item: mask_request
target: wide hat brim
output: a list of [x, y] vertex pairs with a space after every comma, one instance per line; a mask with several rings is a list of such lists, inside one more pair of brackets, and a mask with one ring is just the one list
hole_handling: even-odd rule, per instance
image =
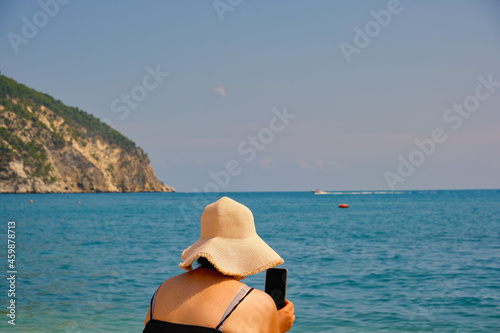
[[183, 251], [182, 256], [183, 262], [179, 264], [179, 267], [188, 271], [192, 270], [193, 261], [198, 258], [203, 257], [213, 264], [216, 269], [222, 274], [240, 278], [259, 273], [269, 268], [282, 264], [284, 260], [266, 243], [256, 234], [246, 238], [213, 237], [207, 238], [202, 237], [191, 246]]

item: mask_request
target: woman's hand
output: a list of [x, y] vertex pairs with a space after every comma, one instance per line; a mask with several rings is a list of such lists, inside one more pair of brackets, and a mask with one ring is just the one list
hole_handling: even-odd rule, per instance
[[278, 315], [279, 327], [281, 333], [289, 331], [292, 327], [295, 320], [294, 309], [294, 305], [291, 301], [287, 300], [285, 300], [285, 305], [282, 309], [278, 311]]

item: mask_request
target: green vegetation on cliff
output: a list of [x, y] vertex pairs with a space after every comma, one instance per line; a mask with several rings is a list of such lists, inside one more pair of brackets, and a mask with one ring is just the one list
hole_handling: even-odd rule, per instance
[[[70, 107], [65, 105], [60, 101], [55, 99], [49, 95], [34, 90], [28, 87], [0, 74], [0, 104], [26, 119], [34, 122], [41, 126], [45, 126], [39, 122], [35, 114], [28, 111], [19, 105], [31, 106], [42, 105], [51, 110], [63, 118], [66, 124], [70, 127], [72, 131], [71, 135], [76, 140], [79, 138], [90, 138], [98, 135], [111, 144], [115, 144], [124, 150], [130, 152], [137, 148], [135, 143], [95, 117], [76, 107]], [[19, 102], [16, 106], [11, 100]], [[55, 144], [63, 144], [60, 141]], [[1, 136], [4, 140], [7, 138]]]
[[46, 94], [38, 92], [0, 74], [0, 193], [55, 192], [103, 192], [174, 191], [174, 189], [160, 182], [156, 177], [146, 153], [132, 141], [95, 117], [75, 107], [68, 107], [61, 102]]

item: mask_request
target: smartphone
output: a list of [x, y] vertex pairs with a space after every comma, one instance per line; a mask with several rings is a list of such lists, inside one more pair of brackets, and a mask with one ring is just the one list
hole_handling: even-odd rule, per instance
[[271, 268], [266, 270], [265, 292], [269, 294], [274, 300], [278, 309], [279, 310], [284, 307], [286, 298], [287, 280], [288, 271], [284, 268]]

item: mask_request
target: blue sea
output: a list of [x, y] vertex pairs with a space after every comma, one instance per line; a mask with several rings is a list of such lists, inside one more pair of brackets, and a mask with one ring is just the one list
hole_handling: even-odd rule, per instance
[[[287, 298], [296, 304], [296, 320], [291, 332], [500, 332], [500, 190], [463, 190], [455, 191], [343, 192], [331, 192], [325, 195], [314, 195], [310, 192], [286, 192], [203, 194], [176, 193], [88, 194], [0, 194], [0, 228], [2, 236], [1, 332], [141, 332], [151, 296], [161, 281], [183, 272], [178, 266], [182, 250], [197, 240], [200, 234], [200, 219], [204, 206], [225, 194], [253, 210], [258, 234], [286, 260], [283, 266], [289, 270]], [[15, 221], [15, 297], [9, 297], [7, 238], [9, 221]], [[265, 273], [260, 273], [243, 280], [250, 285], [263, 290]], [[15, 326], [8, 324], [9, 302], [15, 300]], [[345, 210], [337, 207], [344, 203], [351, 206]]]

